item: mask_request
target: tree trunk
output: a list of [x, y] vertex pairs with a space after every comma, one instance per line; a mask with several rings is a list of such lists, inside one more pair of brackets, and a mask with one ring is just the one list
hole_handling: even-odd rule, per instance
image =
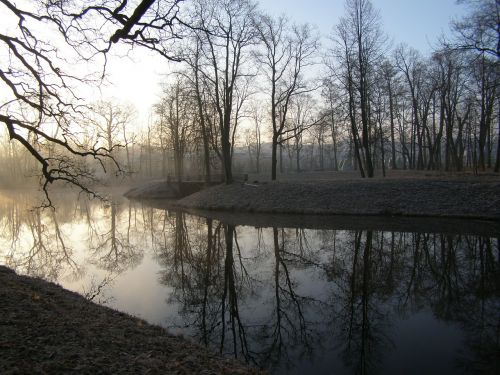
[[498, 122], [498, 129], [497, 146], [497, 150], [495, 167], [494, 171], [499, 174], [500, 170], [500, 101], [499, 99], [498, 112], [497, 120]]
[[388, 85], [389, 103], [390, 120], [391, 136], [391, 149], [392, 157], [391, 164], [393, 170], [397, 169], [396, 158], [395, 136], [394, 127], [394, 106], [392, 94], [392, 88], [390, 83], [390, 81]]
[[277, 135], [276, 132], [273, 136], [272, 141], [272, 145], [271, 164], [271, 178], [273, 181], [276, 180], [277, 170], [277, 144], [278, 146], [277, 139]]
[[384, 144], [382, 128], [382, 123], [380, 120], [379, 125], [380, 136], [381, 152], [381, 159], [382, 167], [383, 177], [386, 177], [385, 162], [385, 155]]
[[283, 147], [280, 141], [279, 146], [279, 160], [280, 174], [282, 174], [284, 173], [283, 164]]

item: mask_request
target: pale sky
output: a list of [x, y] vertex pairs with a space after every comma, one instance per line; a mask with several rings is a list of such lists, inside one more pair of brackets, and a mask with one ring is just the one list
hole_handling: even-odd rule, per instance
[[[372, 0], [375, 9], [379, 10], [382, 19], [383, 29], [395, 45], [403, 42], [421, 51], [424, 55], [429, 52], [439, 36], [443, 33], [449, 33], [450, 20], [461, 17], [464, 13], [464, 7], [456, 4], [456, 0]], [[91, 100], [98, 100], [100, 95], [105, 99], [113, 98], [135, 105], [138, 111], [137, 122], [144, 126], [148, 119], [151, 106], [159, 100], [160, 93], [160, 84], [163, 79], [161, 75], [166, 73], [171, 69], [165, 59], [144, 49], [136, 48], [133, 55], [134, 60], [121, 57], [110, 57], [108, 65], [109, 80], [113, 82], [111, 86], [101, 88], [100, 92], [93, 93]], [[324, 48], [328, 42], [326, 37], [330, 34], [344, 12], [344, 0], [259, 0], [260, 8], [274, 15], [287, 14], [292, 21], [298, 23], [309, 23], [316, 26], [322, 37]], [[116, 47], [113, 51], [120, 51]]]
[[[419, 50], [425, 55], [431, 50], [433, 45], [442, 33], [449, 33], [449, 24], [452, 19], [461, 17], [464, 12], [463, 6], [456, 5], [456, 0], [372, 0], [375, 8], [379, 10], [382, 19], [383, 29], [395, 45], [403, 42]], [[135, 104], [140, 114], [139, 118], [141, 122], [147, 121], [148, 111], [151, 105], [159, 100], [160, 90], [159, 84], [162, 80], [160, 74], [168, 71], [167, 65], [162, 58], [144, 57], [137, 57], [137, 64], [123, 58], [110, 60], [109, 69], [114, 72], [112, 79], [116, 87], [103, 90], [106, 96], [114, 96], [121, 100], [125, 100]], [[260, 0], [259, 4], [261, 9], [267, 10], [270, 14], [279, 15], [285, 12], [292, 21], [299, 23], [309, 23], [315, 25], [323, 38], [331, 33], [340, 16], [344, 14], [344, 0]]]
[[[373, 7], [380, 12], [383, 24], [383, 29], [396, 44], [404, 42], [425, 54], [430, 48], [430, 44], [434, 43], [442, 32], [449, 33], [450, 19], [463, 16], [463, 6], [456, 5], [456, 0], [372, 0]], [[278, 15], [283, 13], [288, 14], [291, 19], [301, 23], [310, 23], [317, 26], [322, 35], [327, 35], [331, 33], [333, 26], [337, 24], [339, 17], [344, 14], [344, 0], [259, 0], [261, 8], [267, 10], [271, 13]]]

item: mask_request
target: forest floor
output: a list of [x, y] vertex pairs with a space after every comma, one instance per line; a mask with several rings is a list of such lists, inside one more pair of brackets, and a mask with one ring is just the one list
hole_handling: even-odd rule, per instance
[[168, 374], [256, 374], [261, 373], [234, 360], [226, 359], [181, 337], [171, 335], [162, 328], [148, 324], [142, 320], [91, 302], [79, 295], [40, 279], [18, 275], [8, 268], [0, 266], [0, 374], [12, 374]]
[[[332, 172], [326, 173], [301, 173], [284, 176], [277, 181], [270, 181], [259, 176], [250, 175], [247, 182], [239, 182], [228, 185], [220, 185], [205, 189], [178, 200], [168, 202], [168, 206], [172, 208], [249, 213], [334, 215], [360, 215], [369, 216], [380, 215], [388, 217], [416, 217], [461, 218], [500, 221], [500, 176], [496, 174], [484, 174], [477, 176], [470, 174], [409, 173], [402, 171], [395, 171], [386, 178], [361, 179], [353, 173]], [[145, 199], [162, 198], [156, 187], [161, 186], [157, 181], [155, 185], [147, 185], [135, 190], [135, 199]]]

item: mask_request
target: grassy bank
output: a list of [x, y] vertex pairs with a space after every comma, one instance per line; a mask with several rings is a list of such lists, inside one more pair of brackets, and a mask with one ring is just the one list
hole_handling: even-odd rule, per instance
[[171, 335], [162, 328], [148, 324], [142, 320], [91, 302], [79, 295], [42, 280], [18, 275], [8, 268], [0, 266], [0, 349], [0, 374], [65, 374], [69, 373], [88, 374], [253, 374], [260, 373], [236, 361], [226, 359], [181, 337]]
[[[366, 179], [313, 180], [270, 182], [237, 183], [229, 185], [221, 185], [206, 189], [179, 200], [170, 202], [171, 207], [186, 209], [215, 210], [234, 212], [246, 212], [282, 214], [372, 215], [415, 217], [437, 217], [500, 220], [500, 180], [496, 178], [485, 178], [457, 177], [451, 178], [435, 177], [431, 178], [417, 177], [412, 178]], [[138, 197], [142, 199], [161, 198], [153, 189], [145, 189], [146, 194]]]

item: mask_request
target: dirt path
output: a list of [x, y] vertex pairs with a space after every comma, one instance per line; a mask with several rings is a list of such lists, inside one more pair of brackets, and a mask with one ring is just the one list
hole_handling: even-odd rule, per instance
[[18, 275], [8, 268], [0, 265], [0, 374], [205, 374], [257, 374], [261, 372], [249, 368], [238, 362], [226, 359], [195, 344], [181, 337], [170, 335], [163, 328], [151, 325], [141, 320], [102, 306], [91, 303], [78, 294], [66, 290], [54, 284], [37, 279]]

